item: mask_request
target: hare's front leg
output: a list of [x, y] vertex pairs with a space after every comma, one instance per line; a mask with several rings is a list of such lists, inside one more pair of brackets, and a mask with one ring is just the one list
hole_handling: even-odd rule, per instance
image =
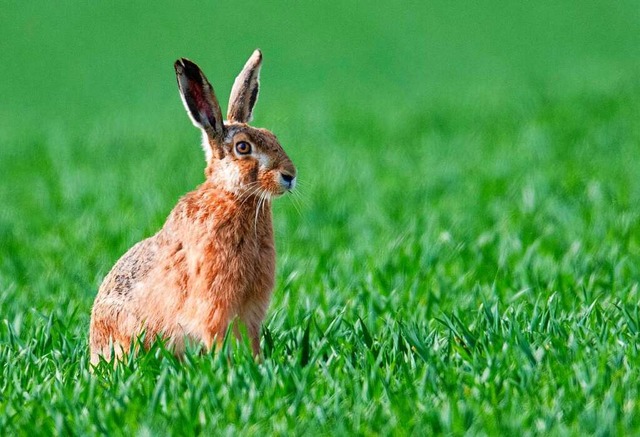
[[219, 349], [223, 342], [228, 328], [232, 312], [227, 306], [219, 305], [209, 311], [202, 322], [203, 326], [201, 337], [203, 343], [207, 351], [211, 351], [215, 349]]
[[269, 302], [268, 298], [264, 299], [253, 298], [246, 302], [239, 315], [241, 321], [246, 327], [251, 341], [253, 354], [257, 357], [260, 355], [260, 332], [262, 323], [266, 314]]

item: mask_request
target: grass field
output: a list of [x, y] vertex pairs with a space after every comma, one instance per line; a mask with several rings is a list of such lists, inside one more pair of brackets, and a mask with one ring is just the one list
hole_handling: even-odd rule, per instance
[[[550, 435], [631, 435], [640, 433], [640, 9], [637, 2], [539, 2], [525, 6], [487, 0], [454, 7], [448, 2], [382, 3], [377, 7], [359, 2], [216, 5], [202, 2], [141, 4], [16, 3], [3, 4], [0, 20], [0, 416], [0, 434], [217, 435], [421, 435], [427, 434]], [[299, 169], [299, 193], [274, 202], [278, 259], [277, 286], [262, 336], [263, 360], [256, 364], [246, 345], [229, 340], [224, 353], [176, 360], [160, 346], [115, 368], [105, 365], [89, 373], [87, 337], [91, 304], [101, 280], [124, 250], [158, 229], [179, 197], [201, 182], [204, 163], [197, 130], [191, 126], [179, 100], [171, 63], [183, 55], [201, 64], [224, 103], [234, 77], [255, 46], [265, 52], [261, 95], [254, 124], [274, 130]]]

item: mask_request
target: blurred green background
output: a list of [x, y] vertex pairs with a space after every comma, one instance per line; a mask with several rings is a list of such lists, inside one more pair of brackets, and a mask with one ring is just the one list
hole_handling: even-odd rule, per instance
[[[0, 316], [0, 430], [76, 433], [219, 431], [264, 435], [264, 430], [366, 434], [477, 433], [626, 434], [640, 428], [639, 280], [640, 276], [640, 5], [639, 1], [439, 1], [331, 2], [3, 2], [0, 8]], [[299, 194], [274, 201], [278, 262], [277, 283], [262, 345], [271, 344], [261, 365], [246, 357], [230, 362], [195, 358], [185, 363], [144, 359], [116, 372], [90, 376], [87, 369], [88, 319], [96, 289], [117, 258], [136, 242], [157, 231], [180, 196], [202, 182], [203, 152], [178, 96], [172, 64], [177, 57], [189, 57], [204, 69], [225, 109], [232, 81], [254, 48], [262, 48], [264, 63], [254, 124], [274, 131], [299, 169]]]
[[263, 114], [283, 99], [301, 101], [315, 108], [323, 107], [328, 100], [373, 107], [376, 112], [386, 102], [386, 113], [393, 113], [395, 107], [422, 103], [440, 95], [463, 97], [486, 87], [508, 88], [517, 95], [518, 89], [537, 83], [568, 81], [575, 86], [601, 85], [638, 69], [640, 38], [640, 9], [636, 1], [543, 1], [530, 4], [486, 0], [471, 2], [426, 1], [416, 2], [210, 2], [157, 2], [152, 5], [138, 2], [55, 2], [4, 3], [0, 16], [2, 61], [0, 91], [4, 124], [17, 118], [34, 117], [38, 125], [55, 119], [67, 122], [75, 117], [95, 119], [118, 110], [155, 118], [166, 112], [179, 116], [171, 63], [177, 57], [186, 56], [202, 64], [223, 97], [227, 93], [236, 71], [255, 47], [260, 47], [265, 53]]

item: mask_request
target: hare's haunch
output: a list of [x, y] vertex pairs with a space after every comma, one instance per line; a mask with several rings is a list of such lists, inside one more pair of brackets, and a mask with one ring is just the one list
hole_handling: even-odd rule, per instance
[[293, 189], [296, 182], [296, 169], [272, 132], [248, 126], [257, 99], [262, 54], [256, 49], [233, 84], [225, 123], [213, 88], [197, 65], [184, 58], [175, 62], [175, 69], [181, 98], [194, 125], [202, 130], [206, 159], [205, 182], [179, 200], [159, 232], [135, 245], [119, 259], [102, 283], [92, 309], [90, 329], [91, 363], [96, 364], [102, 356], [109, 361], [112, 352], [118, 357], [129, 351], [132, 341], [144, 331], [147, 343], [160, 336], [179, 354], [184, 350], [185, 340], [201, 343], [208, 349], [223, 338], [231, 320], [237, 317], [245, 326], [251, 338], [254, 353], [258, 355], [260, 328], [269, 303], [274, 283], [275, 255], [271, 211], [271, 199]]

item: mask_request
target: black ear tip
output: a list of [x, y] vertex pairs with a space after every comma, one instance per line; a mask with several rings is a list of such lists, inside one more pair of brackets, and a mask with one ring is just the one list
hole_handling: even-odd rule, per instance
[[179, 74], [185, 74], [191, 78], [199, 78], [201, 75], [201, 71], [199, 67], [193, 62], [186, 58], [179, 58], [174, 64], [175, 71]]

